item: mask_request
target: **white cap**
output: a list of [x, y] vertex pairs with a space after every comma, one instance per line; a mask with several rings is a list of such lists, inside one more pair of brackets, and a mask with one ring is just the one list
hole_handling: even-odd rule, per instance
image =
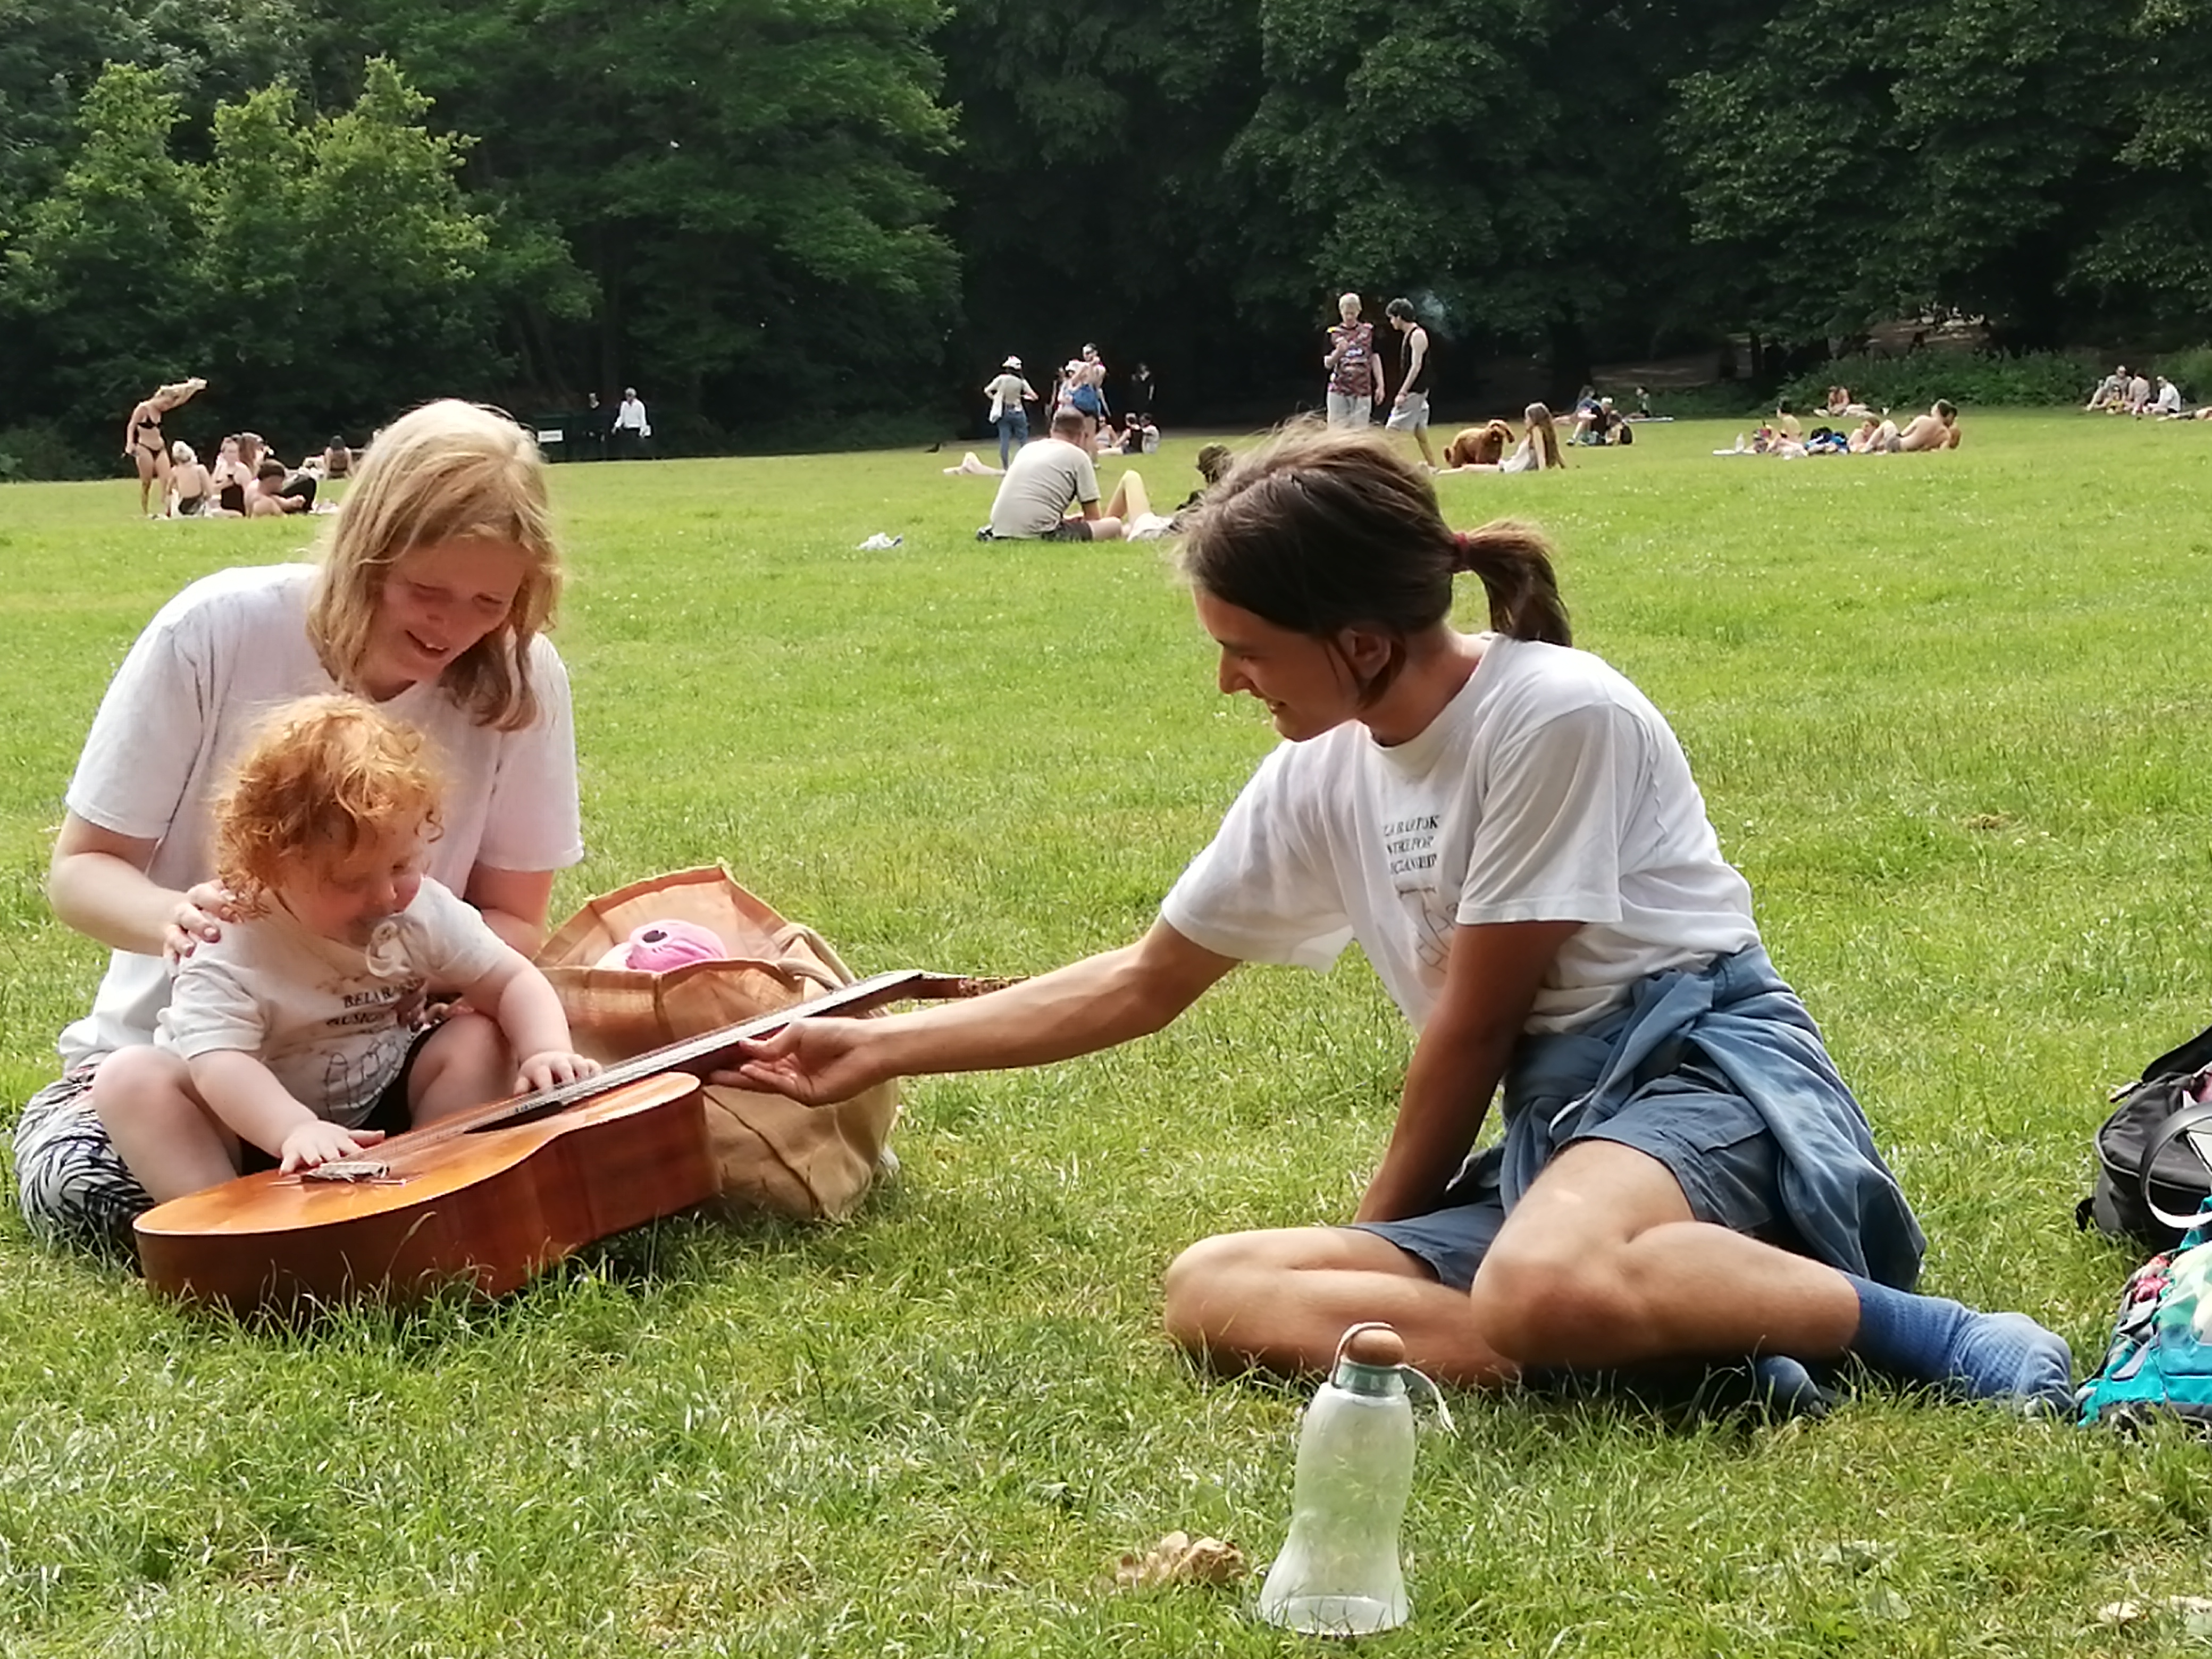
[[1022, 368], [1022, 362], [1018, 356], [1011, 355], [1003, 361], [1002, 368], [1011, 370], [1018, 371]]

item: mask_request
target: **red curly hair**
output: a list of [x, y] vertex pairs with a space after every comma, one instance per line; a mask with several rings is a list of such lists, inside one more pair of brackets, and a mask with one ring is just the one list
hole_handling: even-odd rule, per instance
[[216, 875], [248, 916], [265, 913], [270, 894], [288, 872], [330, 866], [381, 837], [415, 830], [434, 838], [441, 831], [442, 782], [419, 730], [389, 717], [362, 698], [343, 694], [308, 697], [287, 705], [262, 725], [215, 805]]

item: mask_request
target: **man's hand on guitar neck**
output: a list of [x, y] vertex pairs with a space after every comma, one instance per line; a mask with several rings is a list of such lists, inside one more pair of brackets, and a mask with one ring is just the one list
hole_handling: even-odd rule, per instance
[[825, 1106], [847, 1100], [895, 1074], [876, 1060], [877, 1037], [884, 1022], [831, 1017], [795, 1019], [763, 1038], [739, 1039], [734, 1048], [742, 1062], [738, 1067], [709, 1073], [709, 1084], [779, 1094], [808, 1106]]

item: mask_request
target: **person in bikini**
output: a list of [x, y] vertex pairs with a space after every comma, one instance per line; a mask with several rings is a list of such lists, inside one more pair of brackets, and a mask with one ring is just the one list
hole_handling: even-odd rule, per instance
[[170, 456], [161, 428], [164, 414], [191, 398], [207, 386], [204, 379], [195, 377], [182, 382], [166, 384], [132, 407], [126, 427], [125, 454], [135, 463], [140, 488], [139, 516], [161, 516], [149, 510], [155, 484], [160, 484], [161, 502], [165, 507], [169, 487]]

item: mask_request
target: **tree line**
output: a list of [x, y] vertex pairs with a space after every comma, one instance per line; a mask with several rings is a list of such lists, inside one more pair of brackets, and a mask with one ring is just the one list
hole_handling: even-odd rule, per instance
[[822, 421], [951, 419], [1008, 350], [1056, 359], [1095, 339], [1114, 362], [1151, 362], [1170, 416], [1258, 412], [1316, 392], [1319, 331], [1340, 289], [1413, 296], [1438, 337], [1447, 398], [1475, 362], [1520, 356], [1567, 387], [1595, 361], [1700, 348], [1747, 331], [1759, 344], [1753, 372], [1778, 377], [1850, 342], [1875, 320], [1936, 308], [1985, 316], [2006, 346], [2045, 348], [2094, 337], [2195, 341], [2212, 290], [2212, 0], [658, 0], [618, 7], [577, 0], [0, 0], [0, 425], [96, 462], [131, 403], [161, 380], [204, 373], [213, 416], [320, 441], [431, 393], [461, 391], [534, 414], [641, 386], [665, 441], [702, 449]]

